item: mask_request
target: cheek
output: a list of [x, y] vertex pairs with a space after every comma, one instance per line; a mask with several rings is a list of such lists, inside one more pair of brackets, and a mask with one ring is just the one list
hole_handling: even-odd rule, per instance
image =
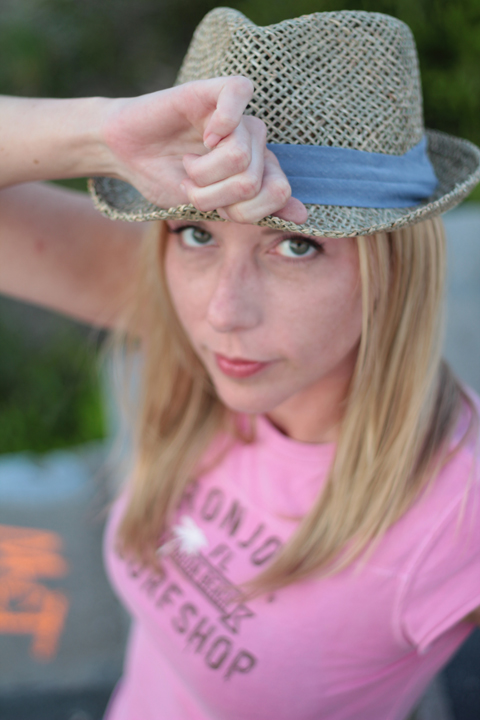
[[168, 240], [165, 258], [165, 276], [170, 297], [177, 316], [188, 336], [192, 338], [192, 332], [198, 325], [199, 320], [203, 317], [208, 295], [205, 279], [197, 273], [192, 273], [188, 266], [180, 259], [175, 251], [174, 241]]
[[281, 340], [283, 346], [296, 356], [296, 361], [304, 367], [308, 366], [314, 371], [323, 372], [342, 360], [358, 345], [362, 329], [362, 306], [360, 284], [358, 273], [352, 271], [345, 277], [340, 277], [337, 282], [327, 282], [310, 288], [303, 301], [284, 307], [279, 317], [283, 320], [277, 331], [277, 335]]
[[358, 342], [362, 328], [362, 311], [361, 292], [356, 288], [347, 285], [334, 295], [323, 307], [321, 326], [321, 335], [329, 344], [342, 348], [349, 349]]

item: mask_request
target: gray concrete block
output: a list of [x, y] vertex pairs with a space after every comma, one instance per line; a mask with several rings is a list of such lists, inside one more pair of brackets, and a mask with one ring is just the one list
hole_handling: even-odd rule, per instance
[[105, 577], [101, 553], [102, 534], [106, 507], [105, 476], [100, 472], [106, 458], [101, 447], [90, 447], [77, 452], [50, 453], [40, 459], [26, 455], [3, 456], [0, 461], [0, 693], [54, 691], [112, 685], [120, 675], [128, 621]]
[[448, 268], [446, 302], [446, 313], [447, 317], [444, 350], [445, 357], [459, 377], [480, 394], [480, 205], [472, 203], [462, 206], [446, 214], [444, 218], [448, 244]]
[[420, 703], [412, 720], [454, 720], [446, 690], [441, 677], [436, 677], [429, 686]]

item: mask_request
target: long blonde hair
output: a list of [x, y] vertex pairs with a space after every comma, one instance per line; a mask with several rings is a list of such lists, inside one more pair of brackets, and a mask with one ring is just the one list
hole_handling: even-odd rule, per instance
[[[362, 286], [363, 326], [358, 356], [340, 429], [335, 459], [323, 492], [281, 552], [258, 579], [257, 588], [269, 589], [285, 585], [319, 571], [334, 572], [350, 563], [405, 512], [446, 457], [448, 442], [463, 400], [469, 402], [447, 365], [441, 359], [442, 325], [442, 301], [446, 262], [445, 240], [442, 222], [438, 217], [397, 231], [357, 238]], [[234, 414], [221, 403], [204, 369], [193, 352], [178, 321], [167, 290], [164, 272], [166, 226], [159, 222], [146, 237], [136, 297], [127, 324], [127, 346], [134, 346], [141, 326], [145, 341], [136, 440], [136, 460], [129, 492], [129, 501], [118, 535], [120, 551], [146, 564], [158, 563], [155, 552], [209, 444], [220, 429], [245, 443], [252, 440], [243, 434]]]

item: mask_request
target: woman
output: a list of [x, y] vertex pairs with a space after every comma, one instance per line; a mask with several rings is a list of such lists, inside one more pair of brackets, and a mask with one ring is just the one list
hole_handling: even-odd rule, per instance
[[[404, 719], [431, 678], [471, 632], [480, 604], [480, 553], [477, 457], [477, 398], [460, 386], [439, 356], [441, 301], [445, 259], [440, 212], [457, 203], [479, 179], [480, 153], [471, 143], [429, 132], [426, 152], [415, 50], [408, 27], [384, 15], [354, 12], [317, 14], [259, 29], [234, 10], [216, 9], [199, 25], [180, 75], [180, 82], [239, 73], [251, 78], [258, 90], [251, 98], [244, 81], [231, 94], [234, 112], [224, 112], [217, 81], [175, 89], [193, 108], [195, 97], [215, 87], [215, 101], [182, 129], [182, 110], [174, 107], [169, 174], [178, 171], [171, 189], [160, 182], [164, 197], [156, 198], [147, 182], [150, 161], [132, 178], [141, 156], [123, 105], [106, 125], [107, 148], [124, 162], [122, 173], [105, 163], [110, 177], [90, 183], [97, 207], [115, 219], [156, 220], [146, 231], [135, 283], [128, 269], [136, 264], [138, 230], [111, 230], [97, 250], [105, 226], [81, 207], [81, 224], [87, 216], [96, 245], [73, 238], [79, 259], [100, 257], [94, 290], [75, 267], [80, 294], [64, 289], [52, 302], [43, 286], [33, 298], [97, 321], [123, 324], [134, 346], [142, 339], [144, 357], [135, 467], [130, 481], [114, 507], [106, 539], [106, 561], [113, 583], [134, 617], [124, 676], [107, 714], [107, 718], [249, 718]], [[70, 266], [56, 259], [53, 285], [60, 288]], [[284, 170], [297, 200], [286, 200]], [[122, 254], [114, 272], [110, 268], [117, 248]], [[201, 134], [211, 152], [198, 151]], [[264, 154], [263, 126], [265, 122], [269, 150]], [[62, 227], [73, 217], [70, 205]], [[133, 180], [146, 197], [126, 183]]]

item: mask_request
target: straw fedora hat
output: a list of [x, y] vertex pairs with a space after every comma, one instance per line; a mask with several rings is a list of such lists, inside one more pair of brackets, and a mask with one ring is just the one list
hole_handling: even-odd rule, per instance
[[[196, 30], [176, 83], [221, 76], [244, 75], [254, 81], [255, 94], [246, 111], [266, 122], [268, 147], [274, 151], [292, 186], [292, 194], [304, 202], [309, 212], [308, 220], [302, 226], [269, 215], [257, 224], [315, 236], [348, 237], [401, 228], [441, 213], [457, 205], [480, 180], [480, 150], [470, 142], [436, 131], [424, 130], [420, 79], [415, 44], [410, 29], [402, 22], [385, 14], [351, 11], [317, 13], [259, 28], [238, 11], [220, 7], [207, 14]], [[126, 182], [110, 178], [94, 178], [88, 183], [97, 209], [112, 218], [133, 221], [175, 218], [221, 220], [216, 212], [199, 213], [192, 204], [158, 209]]]

